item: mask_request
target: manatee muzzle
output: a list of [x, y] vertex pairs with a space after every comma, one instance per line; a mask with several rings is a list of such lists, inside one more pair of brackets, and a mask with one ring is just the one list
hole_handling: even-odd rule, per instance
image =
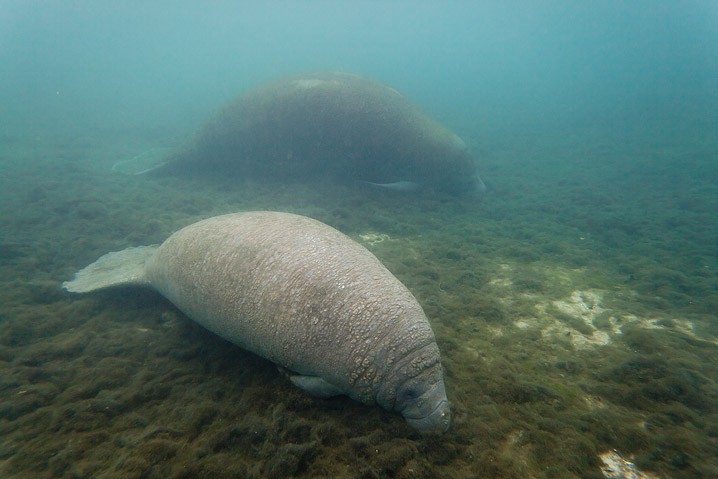
[[407, 405], [401, 412], [408, 424], [422, 433], [442, 433], [447, 431], [450, 425], [451, 419], [450, 407], [446, 395], [443, 380], [432, 386], [430, 389]]
[[448, 400], [444, 399], [439, 402], [431, 413], [422, 417], [415, 417], [408, 415], [404, 415], [406, 422], [421, 433], [441, 433], [445, 432], [449, 429], [451, 421], [451, 414]]

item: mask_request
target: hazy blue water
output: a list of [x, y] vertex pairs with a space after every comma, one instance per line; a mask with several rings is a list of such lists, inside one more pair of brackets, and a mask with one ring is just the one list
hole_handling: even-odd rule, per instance
[[[520, 439], [486, 403], [529, 432], [543, 431], [546, 397], [538, 386], [531, 406], [515, 408], [512, 383], [504, 382], [500, 365], [478, 370], [477, 358], [509, 358], [518, 380], [561, 384], [561, 393], [603, 395], [613, 416], [591, 411], [589, 431], [582, 404], [556, 413], [557, 421], [576, 421], [547, 441], [528, 438], [529, 448], [517, 443], [519, 461], [504, 460], [505, 477], [518, 475], [526, 455], [536, 444], [536, 477], [567, 477], [544, 468], [553, 461], [569, 469], [584, 452], [584, 438], [594, 447], [640, 453], [639, 463], [691, 477], [715, 477], [716, 351], [670, 324], [694, 321], [696, 335], [715, 341], [718, 281], [718, 1], [366, 1], [74, 1], [0, 0], [0, 277], [0, 355], [6, 364], [3, 397], [12, 398], [18, 420], [5, 428], [14, 436], [0, 444], [1, 467], [40, 468], [53, 456], [60, 472], [77, 457], [55, 453], [83, 434], [50, 428], [44, 406], [60, 419], [71, 403], [83, 411], [89, 406], [34, 380], [75, 387], [70, 370], [98, 378], [115, 366], [93, 369], [106, 349], [141, 364], [150, 343], [128, 333], [145, 324], [163, 338], [168, 306], [154, 297], [128, 311], [124, 300], [98, 299], [96, 307], [62, 295], [58, 284], [94, 256], [115, 248], [157, 242], [179, 226], [229, 207], [290, 209], [327, 218], [352, 234], [372, 230], [407, 239], [419, 249], [400, 270], [424, 302], [452, 372], [449, 382], [459, 416], [449, 450], [423, 477], [445, 475], [439, 470], [475, 461], [471, 474], [494, 463], [488, 454]], [[424, 203], [390, 197], [366, 204], [361, 192], [338, 207], [314, 208], [321, 201], [259, 186], [249, 194], [210, 185], [135, 180], [110, 173], [111, 163], [150, 148], [177, 145], [224, 103], [253, 86], [286, 74], [323, 69], [344, 70], [375, 78], [398, 89], [463, 138], [478, 158], [480, 174], [489, 186], [487, 201], [466, 210], [449, 201], [436, 211], [420, 209]], [[625, 299], [604, 305], [620, 315], [662, 319], [665, 330], [626, 328], [626, 342], [615, 336], [615, 358], [551, 348], [510, 325], [537, 300], [549, 306], [564, 296], [541, 284], [559, 282], [554, 266], [576, 275], [571, 288], [598, 288]], [[346, 417], [335, 413], [316, 420], [339, 424], [336, 443], [319, 452], [320, 459], [338, 463], [330, 448], [347, 448]], [[506, 298], [517, 299], [517, 306], [493, 303], [492, 278], [516, 284]], [[274, 377], [252, 366], [261, 377], [262, 409], [281, 402], [267, 385]], [[117, 442], [106, 441], [110, 454], [87, 442], [87, 455], [100, 462], [115, 454]], [[128, 401], [153, 427], [171, 421]], [[92, 427], [116, 434], [125, 427], [102, 416]], [[194, 361], [181, 356], [166, 368], [204, 365], [205, 350]], [[77, 349], [61, 336], [67, 322], [79, 337]], [[116, 348], [112, 331], [126, 331], [129, 349]], [[195, 402], [174, 394], [165, 403], [194, 408]], [[169, 334], [166, 350], [195, 340]], [[412, 459], [442, 448], [438, 442], [406, 455]], [[483, 333], [505, 327], [505, 344]], [[123, 401], [127, 384], [119, 380], [111, 393]], [[552, 369], [556, 351], [572, 361]], [[526, 350], [541, 360], [538, 370], [523, 356]], [[84, 352], [84, 344], [96, 337], [104, 341]], [[32, 364], [41, 364], [43, 377], [27, 371]], [[232, 454], [254, 453], [238, 442]], [[648, 416], [650, 428], [628, 422]], [[401, 263], [388, 248], [383, 259]], [[200, 398], [205, 386], [188, 388]], [[493, 393], [478, 389], [497, 382]], [[260, 409], [262, 420], [277, 414]], [[633, 397], [647, 390], [645, 403]], [[228, 467], [220, 450], [221, 471]], [[580, 472], [596, 466], [582, 462]]]
[[3, 0], [0, 4], [0, 100], [4, 125], [18, 125], [111, 128], [168, 125], [190, 129], [219, 104], [251, 85], [291, 72], [319, 69], [340, 69], [373, 76], [402, 90], [455, 129], [468, 119], [492, 125], [511, 123], [646, 121], [677, 120], [715, 122], [718, 99], [718, 3], [713, 1], [477, 2], [347, 2], [343, 1], [271, 2], [144, 2]]

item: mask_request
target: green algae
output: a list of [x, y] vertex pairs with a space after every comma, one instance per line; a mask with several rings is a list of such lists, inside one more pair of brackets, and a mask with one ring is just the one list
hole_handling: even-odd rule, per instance
[[[8, 154], [13, 184], [3, 184], [0, 193], [7, 208], [2, 217], [0, 312], [0, 391], [5, 399], [0, 407], [0, 471], [4, 477], [546, 477], [600, 477], [598, 454], [615, 447], [644, 470], [675, 478], [718, 477], [718, 370], [718, 338], [715, 241], [718, 230], [711, 206], [685, 192], [675, 206], [627, 191], [624, 185], [596, 184], [586, 180], [603, 167], [586, 162], [561, 180], [509, 157], [493, 159], [494, 192], [481, 202], [435, 196], [403, 198], [329, 183], [276, 185], [249, 181], [162, 178], [154, 181], [109, 174], [91, 159], [129, 156], [116, 144], [94, 152], [83, 143]], [[62, 293], [58, 283], [106, 251], [159, 242], [180, 227], [211, 215], [250, 209], [275, 209], [305, 214], [331, 224], [366, 245], [413, 291], [426, 311], [441, 347], [454, 420], [452, 429], [442, 438], [423, 437], [408, 428], [398, 415], [343, 399], [315, 400], [294, 389], [270, 363], [238, 349], [198, 327], [155, 293], [126, 289], [79, 298]], [[694, 194], [713, 193], [708, 182]]]

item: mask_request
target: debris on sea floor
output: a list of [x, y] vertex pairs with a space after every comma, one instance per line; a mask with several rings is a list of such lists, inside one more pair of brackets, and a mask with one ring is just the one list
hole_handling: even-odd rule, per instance
[[659, 479], [658, 476], [640, 471], [635, 464], [622, 456], [618, 451], [614, 449], [599, 455], [604, 464], [601, 468], [602, 472], [606, 478], [611, 479]]

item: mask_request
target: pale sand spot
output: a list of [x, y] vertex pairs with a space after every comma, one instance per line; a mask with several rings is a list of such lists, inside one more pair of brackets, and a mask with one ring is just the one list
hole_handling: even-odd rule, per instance
[[488, 326], [487, 329], [488, 332], [495, 337], [501, 337], [504, 335], [504, 331], [501, 327], [495, 326]]
[[500, 287], [506, 288], [510, 287], [513, 284], [511, 280], [506, 278], [495, 278], [489, 282], [490, 285]]
[[623, 457], [616, 449], [604, 452], [598, 456], [604, 464], [601, 468], [603, 475], [609, 479], [658, 479], [658, 476], [640, 471], [631, 460]]
[[493, 279], [489, 281], [489, 285], [503, 288], [507, 288], [513, 286], [513, 281], [507, 276], [514, 271], [510, 264], [502, 263], [498, 265], [499, 274], [502, 275]]
[[514, 322], [514, 326], [520, 329], [524, 330], [529, 328], [530, 326], [529, 322], [528, 321], [524, 319], [521, 319]]
[[601, 409], [605, 408], [606, 404], [604, 402], [601, 397], [595, 396], [585, 396], [583, 399], [587, 407], [592, 410]]
[[569, 299], [554, 301], [554, 305], [563, 312], [583, 319], [589, 326], [593, 326], [593, 320], [595, 316], [606, 310], [600, 307], [602, 296], [593, 291], [582, 291], [576, 290], [571, 295]]
[[368, 232], [359, 235], [360, 240], [370, 245], [374, 245], [393, 239], [389, 235], [381, 233]]

